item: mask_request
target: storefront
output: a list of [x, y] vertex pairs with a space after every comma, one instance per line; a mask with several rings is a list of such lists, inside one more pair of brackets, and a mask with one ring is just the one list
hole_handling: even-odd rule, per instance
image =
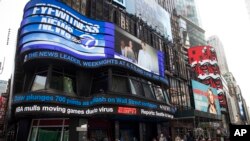
[[[170, 127], [168, 123], [173, 117], [173, 113], [167, 105], [162, 105], [158, 106], [158, 104], [150, 101], [140, 100], [138, 98], [126, 97], [123, 96], [115, 97], [111, 95], [101, 95], [93, 97], [87, 100], [85, 99], [73, 99], [72, 97], [68, 97], [56, 95], [37, 93], [33, 92], [14, 96], [13, 103], [15, 110], [15, 115], [18, 122], [18, 127], [17, 138], [27, 138], [28, 141], [35, 141], [62, 140], [66, 141], [71, 140], [76, 140], [83, 141], [87, 139], [98, 141], [113, 141], [116, 139], [127, 141], [150, 141], [154, 138], [157, 138], [160, 133], [164, 133], [166, 136], [170, 134], [169, 129]], [[93, 103], [88, 107], [80, 105], [79, 103]], [[165, 106], [165, 109], [159, 108]], [[79, 106], [75, 106], [78, 102]], [[64, 103], [64, 100], [69, 102]], [[112, 102], [114, 104], [108, 104]]]

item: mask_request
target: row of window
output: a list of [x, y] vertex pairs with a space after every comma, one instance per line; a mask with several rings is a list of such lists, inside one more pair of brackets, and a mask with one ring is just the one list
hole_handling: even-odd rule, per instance
[[[122, 94], [127, 95], [133, 95], [139, 97], [155, 100], [157, 100], [162, 102], [169, 103], [169, 96], [167, 93], [166, 88], [162, 87], [144, 79], [129, 75], [125, 73], [117, 72], [113, 71], [109, 76], [108, 69], [102, 72], [98, 72], [93, 75], [91, 79], [87, 80], [82, 80], [88, 83], [92, 83], [90, 84], [91, 89], [89, 94], [85, 94], [84, 96], [89, 96], [100, 93], [104, 93], [108, 91]], [[63, 93], [71, 96], [82, 95], [77, 92], [77, 86], [81, 87], [81, 84], [77, 84], [77, 78], [82, 79], [77, 76], [76, 73], [69, 72], [65, 69], [60, 67], [50, 66], [51, 67], [41, 69], [37, 69], [33, 76], [33, 81], [32, 81], [30, 90], [35, 91], [48, 90]], [[91, 82], [88, 81], [91, 80]]]

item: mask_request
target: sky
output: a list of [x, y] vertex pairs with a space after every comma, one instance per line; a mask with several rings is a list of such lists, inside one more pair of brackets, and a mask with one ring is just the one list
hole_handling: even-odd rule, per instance
[[[250, 88], [248, 80], [250, 80], [250, 75], [248, 75], [249, 69], [248, 71], [249, 66], [250, 54], [249, 55], [250, 47], [249, 43], [250, 39], [250, 20], [247, 14], [246, 7], [244, 1], [246, 0], [196, 0], [199, 11], [202, 24], [202, 28], [206, 30], [206, 37], [213, 35], [217, 35], [223, 43], [225, 51], [230, 72], [232, 72], [237, 82], [241, 89], [243, 96], [246, 100], [249, 107], [250, 103]], [[13, 70], [14, 61], [15, 41], [16, 32], [19, 26], [21, 21], [23, 8], [25, 4], [28, 0], [0, 0], [0, 15], [1, 19], [1, 23], [0, 30], [0, 61], [2, 61], [5, 55], [5, 66], [4, 71], [2, 75], [0, 75], [0, 80], [6, 80], [10, 77]], [[6, 45], [8, 29], [10, 27], [11, 29], [11, 37], [10, 45]]]
[[249, 55], [250, 49], [250, 21], [245, 4], [245, 0], [196, 0], [199, 13], [201, 19], [202, 27], [206, 32], [205, 34], [207, 38], [212, 35], [217, 35], [220, 39], [224, 47], [225, 52], [229, 69], [229, 70], [234, 76], [237, 82], [241, 89], [242, 94], [245, 99], [249, 107], [250, 105], [250, 85], [249, 81], [250, 79], [249, 70], [250, 53]]

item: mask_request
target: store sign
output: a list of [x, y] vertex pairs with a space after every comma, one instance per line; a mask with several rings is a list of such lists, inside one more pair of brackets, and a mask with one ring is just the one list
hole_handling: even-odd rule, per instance
[[138, 112], [134, 109], [129, 109], [129, 107], [124, 107], [121, 105], [128, 106], [132, 106], [158, 110], [163, 111], [170, 113], [174, 113], [173, 108], [167, 105], [163, 106], [167, 108], [165, 109], [161, 108], [163, 104], [159, 104], [154, 102], [150, 102], [138, 99], [133, 98], [129, 98], [122, 96], [114, 96], [108, 95], [96, 96], [86, 99], [75, 98], [62, 95], [49, 94], [41, 93], [37, 93], [33, 92], [35, 93], [29, 93], [21, 94], [13, 96], [13, 104], [15, 105], [19, 105], [25, 103], [27, 104], [32, 103], [37, 103], [35, 104], [43, 103], [41, 104], [48, 103], [52, 103], [62, 105], [60, 104], [71, 106], [82, 108], [91, 107], [102, 104], [107, 105], [117, 105], [120, 107], [119, 110], [120, 113], [133, 113]]
[[118, 107], [118, 113], [123, 114], [133, 114], [131, 115], [136, 114], [137, 114], [137, 109], [136, 108], [124, 107]]
[[[163, 53], [152, 48], [147, 45], [148, 50], [148, 63], [138, 60], [143, 60], [143, 55], [140, 55], [141, 44], [137, 44], [139, 39], [135, 37], [124, 31], [115, 33], [115, 25], [112, 23], [94, 20], [86, 17], [80, 14], [73, 9], [58, 1], [52, 0], [35, 0], [28, 2], [24, 10], [24, 17], [21, 24], [19, 40], [18, 44], [21, 54], [29, 54], [25, 56], [25, 61], [32, 58], [54, 58], [68, 61], [80, 66], [87, 67], [98, 67], [106, 65], [117, 65], [133, 71], [154, 80], [161, 81], [166, 84], [168, 83], [164, 76], [164, 62]], [[116, 51], [118, 47], [118, 43], [114, 41], [118, 38], [115, 37], [121, 34], [124, 34], [124, 40], [133, 41], [136, 51], [136, 59], [138, 63], [133, 62], [130, 58], [131, 54], [130, 53], [125, 57], [120, 54]], [[88, 62], [90, 61], [97, 61], [95, 62]], [[109, 59], [111, 60], [104, 60]]]
[[195, 105], [195, 109], [200, 111], [207, 112], [212, 114], [216, 114], [220, 115], [221, 113], [221, 111], [220, 106], [216, 89], [210, 87], [210, 86], [202, 84], [197, 81], [192, 80], [192, 84], [194, 97]]
[[123, 7], [126, 7], [125, 0], [113, 0], [113, 2], [118, 4], [119, 5]]
[[[46, 114], [66, 115], [71, 116], [85, 116], [83, 117], [101, 114], [111, 114], [117, 115], [122, 114], [122, 115], [126, 114], [132, 116], [139, 116], [152, 117], [156, 117], [168, 119], [172, 119], [173, 115], [170, 114], [165, 112], [154, 110], [148, 110], [137, 108], [133, 108], [110, 106], [99, 106], [88, 108], [80, 108], [64, 106], [50, 105], [40, 105], [34, 104], [36, 105], [25, 105], [17, 106], [15, 109], [15, 113], [17, 116], [21, 116], [28, 115], [35, 113], [39, 113], [39, 115]], [[141, 112], [136, 112], [137, 110]]]

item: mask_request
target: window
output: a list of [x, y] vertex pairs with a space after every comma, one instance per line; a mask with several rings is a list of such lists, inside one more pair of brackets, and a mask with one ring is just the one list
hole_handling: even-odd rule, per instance
[[91, 91], [92, 95], [94, 93], [102, 93], [107, 91], [108, 87], [108, 76], [106, 70], [105, 72], [99, 73], [97, 73], [95, 77], [93, 79], [92, 89]]
[[129, 80], [131, 91], [133, 95], [144, 96], [143, 92], [143, 88], [141, 82], [140, 83], [139, 78], [133, 77], [132, 76]]
[[34, 91], [46, 89], [45, 88], [47, 77], [47, 72], [39, 74], [36, 74], [31, 90]]
[[87, 0], [81, 0], [81, 7], [80, 12], [81, 14], [86, 15], [86, 14], [87, 8], [86, 10], [87, 6]]
[[76, 9], [74, 10], [79, 11], [80, 5], [80, 0], [72, 0], [72, 5], [73, 9]]
[[53, 68], [50, 84], [50, 88], [56, 90], [61, 91], [69, 95], [75, 94], [76, 92], [76, 84], [75, 84], [76, 82], [75, 77], [74, 75], [70, 75], [64, 72], [65, 70], [62, 68]]
[[128, 81], [126, 77], [118, 76], [113, 75], [112, 78], [112, 91], [116, 92], [125, 93], [129, 93], [129, 90]]
[[35, 91], [42, 90], [46, 89], [46, 85], [48, 72], [48, 66], [44, 66], [36, 68], [35, 73], [33, 77], [33, 81], [31, 85], [31, 91]]
[[154, 87], [156, 99], [159, 101], [165, 101], [164, 97], [163, 92], [160, 86], [156, 86]]
[[32, 125], [30, 133], [29, 140], [27, 141], [68, 141], [69, 139], [69, 134], [68, 119], [37, 119], [32, 121]]
[[149, 82], [143, 82], [143, 89], [146, 97], [151, 99], [155, 99], [152, 86], [151, 82], [147, 81]]

